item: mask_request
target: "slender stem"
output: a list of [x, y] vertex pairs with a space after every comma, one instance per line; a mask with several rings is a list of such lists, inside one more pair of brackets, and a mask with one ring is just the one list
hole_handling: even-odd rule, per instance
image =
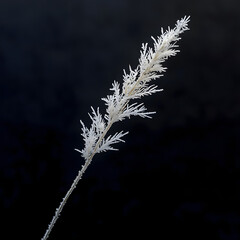
[[76, 187], [77, 184], [81, 178], [83, 174], [87, 168], [91, 161], [91, 159], [87, 160], [89, 161], [84, 162], [86, 163], [82, 166], [82, 168], [78, 173], [77, 177], [74, 180], [70, 188], [63, 199], [59, 206], [60, 207], [56, 209], [55, 214], [52, 219], [48, 227], [48, 228], [43, 237], [42, 240], [46, 240], [48, 237], [57, 220], [60, 215], [61, 212], [69, 197], [73, 191]]
[[101, 137], [99, 139], [95, 147], [93, 152], [90, 157], [86, 160], [80, 171], [79, 171], [77, 176], [74, 180], [70, 188], [63, 199], [58, 208], [56, 209], [55, 214], [52, 219], [42, 239], [40, 240], [46, 240], [49, 236], [56, 222], [59, 217], [62, 210], [71, 194], [76, 187], [79, 181], [82, 177], [82, 176], [91, 162], [100, 144], [110, 128], [112, 126], [113, 122], [110, 122], [107, 126]]
[[[42, 239], [40, 240], [46, 240], [49, 236], [51, 232], [65, 205], [68, 199], [73, 191], [76, 187], [79, 181], [82, 177], [82, 176], [91, 162], [96, 153], [99, 146], [107, 133], [111, 127], [114, 121], [110, 121], [99, 139], [92, 153], [89, 157], [85, 162], [81, 169], [78, 173], [77, 177], [74, 180], [70, 188], [63, 199], [58, 208], [56, 209], [55, 214], [52, 219]], [[144, 76], [145, 75], [149, 72], [153, 64], [156, 59], [156, 54], [155, 56], [149, 64], [149, 65], [141, 74], [136, 81], [132, 88], [128, 93], [128, 96], [131, 96], [133, 93], [138, 84], [140, 83]], [[129, 101], [128, 99], [123, 105], [118, 114], [122, 113], [127, 105]]]

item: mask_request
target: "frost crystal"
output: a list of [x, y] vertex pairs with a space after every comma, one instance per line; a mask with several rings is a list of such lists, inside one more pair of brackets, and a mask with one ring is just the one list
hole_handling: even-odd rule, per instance
[[168, 69], [161, 64], [169, 57], [174, 56], [180, 51], [176, 49], [178, 47], [177, 42], [180, 38], [179, 35], [190, 28], [188, 28], [189, 17], [184, 17], [176, 23], [175, 28], [171, 29], [169, 28], [165, 32], [161, 27], [161, 35], [156, 38], [152, 37], [153, 41], [153, 48], [149, 47], [147, 43], [142, 45], [140, 53], [139, 65], [133, 70], [130, 65], [128, 74], [124, 69], [123, 74], [123, 82], [122, 87], [118, 81], [113, 82], [111, 90], [113, 93], [102, 99], [105, 103], [106, 107], [106, 112], [103, 118], [98, 109], [95, 111], [92, 107], [92, 114], [89, 115], [92, 121], [91, 127], [88, 129], [81, 120], [82, 128], [82, 134], [84, 142], [84, 148], [81, 150], [75, 149], [80, 152], [86, 161], [90, 160], [97, 153], [109, 150], [117, 150], [112, 145], [123, 141], [122, 137], [128, 134], [123, 132], [117, 133], [112, 136], [105, 137], [108, 131], [114, 122], [121, 121], [132, 116], [137, 116], [151, 118], [151, 115], [156, 112], [148, 112], [143, 103], [130, 103], [130, 101], [141, 98], [144, 96], [150, 95], [163, 90], [157, 88], [157, 85], [151, 83], [152, 81], [162, 76], [166, 69]]
[[150, 83], [150, 82], [163, 75], [167, 68], [162, 66], [162, 64], [168, 57], [175, 56], [179, 50], [176, 50], [176, 42], [180, 39], [179, 35], [188, 29], [189, 17], [184, 17], [176, 23], [175, 28], [165, 31], [161, 28], [161, 36], [156, 38], [152, 37], [153, 41], [154, 41], [153, 48], [147, 46], [149, 44], [142, 44], [142, 49], [140, 53], [139, 65], [133, 70], [130, 65], [128, 74], [124, 69], [123, 80], [123, 84], [121, 85], [116, 81], [113, 82], [111, 90], [113, 93], [102, 99], [105, 103], [106, 107], [106, 113], [103, 115], [100, 114], [99, 108], [95, 109], [91, 108], [92, 112], [89, 115], [92, 122], [90, 128], [87, 128], [81, 120], [82, 130], [82, 135], [84, 142], [84, 146], [83, 150], [75, 149], [76, 151], [80, 152], [85, 161], [78, 173], [71, 186], [56, 211], [42, 239], [43, 240], [47, 240], [48, 237], [69, 197], [77, 185], [83, 174], [86, 170], [95, 154], [109, 150], [118, 150], [111, 145], [121, 142], [125, 142], [122, 138], [128, 133], [121, 132], [105, 137], [114, 122], [121, 121], [132, 116], [146, 117], [151, 118], [151, 115], [156, 112], [148, 112], [143, 103], [129, 103], [134, 100], [163, 90], [157, 88], [157, 85]]

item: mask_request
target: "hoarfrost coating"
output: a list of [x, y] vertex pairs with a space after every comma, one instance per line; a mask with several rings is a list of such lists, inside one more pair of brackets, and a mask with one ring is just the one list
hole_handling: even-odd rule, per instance
[[152, 83], [152, 81], [162, 76], [166, 69], [168, 69], [161, 64], [169, 57], [174, 56], [180, 51], [175, 48], [178, 47], [177, 42], [180, 38], [179, 35], [190, 28], [188, 28], [189, 17], [184, 17], [176, 23], [175, 28], [171, 29], [169, 28], [165, 31], [161, 27], [161, 36], [156, 38], [152, 37], [153, 41], [154, 41], [153, 48], [149, 47], [147, 43], [142, 45], [140, 53], [139, 65], [134, 70], [129, 65], [129, 74], [124, 70], [122, 87], [119, 82], [114, 81], [110, 90], [114, 92], [101, 100], [105, 101], [106, 108], [106, 112], [103, 117], [99, 111], [99, 107], [96, 111], [92, 108], [92, 113], [89, 115], [92, 121], [90, 128], [87, 128], [81, 120], [82, 128], [82, 134], [84, 142], [84, 146], [83, 150], [75, 149], [82, 154], [82, 156], [86, 161], [96, 153], [109, 150], [116, 150], [112, 145], [122, 141], [122, 137], [128, 133], [120, 132], [106, 138], [105, 137], [108, 130], [114, 122], [121, 121], [132, 116], [139, 116], [144, 118], [146, 117], [150, 118], [156, 112], [148, 112], [143, 103], [138, 104], [136, 103], [130, 103], [130, 101], [136, 99], [162, 91], [164, 89], [158, 89], [156, 84]]
[[121, 121], [132, 116], [146, 117], [151, 118], [151, 115], [156, 112], [148, 112], [143, 103], [130, 103], [130, 101], [161, 91], [163, 89], [158, 89], [156, 84], [150, 82], [163, 75], [167, 68], [162, 66], [162, 64], [168, 57], [176, 55], [179, 50], [176, 50], [177, 45], [176, 44], [180, 39], [179, 35], [190, 28], [188, 28], [189, 17], [184, 17], [176, 23], [175, 28], [165, 31], [161, 28], [161, 36], [157, 37], [156, 39], [152, 37], [154, 44], [153, 48], [147, 46], [149, 44], [143, 44], [140, 54], [139, 64], [136, 69], [132, 69], [130, 65], [128, 74], [124, 69], [123, 81], [122, 85], [116, 81], [113, 82], [111, 90], [113, 93], [102, 99], [105, 103], [106, 107], [106, 112], [103, 116], [98, 109], [91, 108], [92, 112], [89, 115], [92, 122], [90, 128], [87, 128], [81, 120], [82, 130], [82, 135], [84, 142], [84, 147], [82, 150], [76, 149], [75, 150], [81, 153], [85, 161], [73, 182], [70, 188], [62, 200], [53, 217], [42, 239], [43, 240], [47, 239], [68, 199], [82, 177], [92, 160], [95, 154], [98, 153], [109, 150], [118, 150], [111, 145], [121, 142], [125, 142], [122, 138], [128, 133], [122, 131], [111, 136], [105, 137], [114, 122]]

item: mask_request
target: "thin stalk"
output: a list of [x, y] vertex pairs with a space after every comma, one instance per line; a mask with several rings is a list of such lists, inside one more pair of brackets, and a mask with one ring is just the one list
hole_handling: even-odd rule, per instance
[[[83, 131], [86, 130], [84, 136], [84, 140], [93, 140], [95, 141], [89, 145], [96, 144], [88, 158], [89, 149], [80, 151], [84, 156], [85, 162], [78, 174], [74, 180], [70, 188], [67, 192], [59, 206], [56, 210], [54, 215], [42, 239], [43, 240], [47, 240], [68, 199], [77, 185], [79, 181], [91, 162], [96, 153], [101, 150], [113, 150], [110, 145], [112, 143], [109, 139], [109, 145], [104, 149], [100, 149], [106, 135], [113, 124], [116, 120], [121, 120], [121, 114], [128, 116], [132, 114], [125, 112], [131, 99], [134, 99], [134, 96], [138, 98], [138, 92], [141, 97], [141, 91], [143, 90], [142, 94], [144, 95], [144, 86], [146, 90], [145, 94], [150, 94], [157, 91], [155, 88], [151, 89], [148, 88], [147, 83], [151, 78], [151, 71], [153, 72], [152, 78], [156, 78], [158, 76], [153, 73], [155, 72], [164, 72], [161, 63], [170, 56], [174, 56], [178, 50], [173, 50], [177, 45], [174, 44], [180, 39], [178, 35], [188, 29], [187, 25], [189, 21], [189, 17], [186, 16], [179, 21], [178, 20], [175, 28], [172, 31], [168, 30], [165, 34], [162, 29], [162, 37], [158, 38], [158, 40], [154, 39], [155, 43], [154, 48], [155, 53], [153, 51], [150, 47], [147, 51], [147, 44], [144, 48], [144, 53], [141, 54], [141, 59], [145, 62], [140, 61], [139, 65], [140, 69], [145, 68], [144, 72], [133, 72], [139, 75], [137, 79], [133, 79], [134, 83], [130, 91], [123, 92], [119, 99], [119, 85], [113, 89], [115, 91], [111, 98], [106, 101], [107, 105], [112, 109], [109, 110], [114, 110], [114, 104], [116, 104], [116, 108], [118, 109], [118, 113], [114, 112], [115, 116], [111, 118], [108, 118], [108, 122], [106, 127], [100, 136], [93, 131], [95, 129], [90, 129], [91, 133], [83, 124]], [[137, 115], [141, 116], [141, 108], [139, 109], [133, 107], [132, 115]], [[98, 112], [98, 116], [93, 110], [94, 117], [102, 117]], [[149, 55], [151, 59], [145, 69], [146, 59], [149, 61]], [[121, 141], [121, 139], [116, 137], [114, 143]], [[156, 64], [156, 70], [151, 68]], [[87, 146], [87, 142], [85, 141], [85, 149]], [[146, 113], [145, 112], [146, 116], [151, 113]], [[96, 142], [96, 136], [99, 136]], [[145, 116], [143, 111], [142, 117]], [[131, 78], [132, 73], [131, 71], [130, 76]], [[142, 82], [143, 85], [139, 86]], [[171, 42], [175, 42], [172, 45]], [[145, 80], [143, 77], [147, 77]], [[156, 59], [160, 58], [159, 61]], [[136, 89], [140, 92], [135, 91]], [[144, 85], [144, 80], [146, 84]], [[94, 137], [93, 139], [90, 137]], [[104, 124], [105, 127], [105, 121]]]
[[82, 167], [77, 176], [74, 180], [70, 188], [63, 199], [58, 208], [56, 209], [55, 214], [52, 219], [42, 239], [40, 240], [46, 240], [49, 236], [52, 230], [64, 207], [68, 199], [73, 191], [76, 187], [79, 181], [82, 177], [82, 176], [91, 162], [100, 144], [110, 128], [112, 126], [113, 122], [110, 122], [107, 126], [105, 130], [99, 139], [96, 145], [92, 154], [91, 155]]
[[[53, 228], [63, 209], [68, 199], [73, 191], [76, 187], [79, 181], [94, 157], [99, 146], [107, 133], [111, 127], [114, 121], [110, 121], [107, 126], [105, 130], [102, 134], [97, 143], [92, 153], [88, 159], [79, 171], [77, 176], [74, 180], [70, 188], [64, 197], [58, 208], [56, 209], [55, 214], [52, 219], [42, 239], [40, 240], [47, 240]], [[147, 67], [143, 73], [139, 76], [136, 82], [130, 91], [129, 90], [128, 96], [131, 96], [135, 89], [142, 79], [150, 70], [156, 58], [156, 55], [151, 62], [149, 64], [148, 69]], [[121, 109], [118, 114], [120, 114], [123, 112], [129, 101], [128, 99], [123, 105]]]

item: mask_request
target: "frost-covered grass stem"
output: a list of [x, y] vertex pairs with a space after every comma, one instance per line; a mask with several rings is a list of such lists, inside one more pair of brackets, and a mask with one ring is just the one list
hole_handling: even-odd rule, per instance
[[123, 79], [123, 83], [121, 84], [116, 81], [113, 82], [111, 90], [113, 93], [102, 99], [105, 103], [106, 107], [106, 112], [103, 116], [98, 109], [91, 108], [92, 112], [89, 116], [92, 122], [90, 128], [87, 128], [81, 120], [82, 130], [82, 135], [84, 142], [84, 147], [82, 150], [74, 149], [80, 153], [85, 160], [85, 162], [59, 206], [56, 210], [54, 215], [42, 240], [46, 240], [48, 237], [69, 197], [77, 185], [82, 176], [91, 162], [96, 153], [104, 152], [110, 150], [118, 150], [111, 145], [121, 142], [125, 142], [122, 138], [129, 132], [118, 132], [111, 136], [106, 137], [109, 130], [115, 122], [121, 121], [132, 116], [137, 116], [150, 118], [156, 112], [148, 112], [143, 103], [131, 102], [137, 99], [162, 91], [162, 89], [158, 89], [156, 85], [150, 82], [162, 76], [167, 69], [161, 65], [168, 57], [175, 56], [179, 50], [176, 50], [176, 42], [180, 39], [179, 35], [190, 28], [188, 28], [189, 17], [185, 17], [178, 21], [173, 29], [168, 28], [167, 32], [161, 29], [161, 35], [156, 38], [152, 37], [154, 43], [153, 48], [149, 47], [147, 43], [142, 45], [142, 49], [140, 53], [139, 65], [133, 70], [130, 65], [128, 74], [124, 69]]

